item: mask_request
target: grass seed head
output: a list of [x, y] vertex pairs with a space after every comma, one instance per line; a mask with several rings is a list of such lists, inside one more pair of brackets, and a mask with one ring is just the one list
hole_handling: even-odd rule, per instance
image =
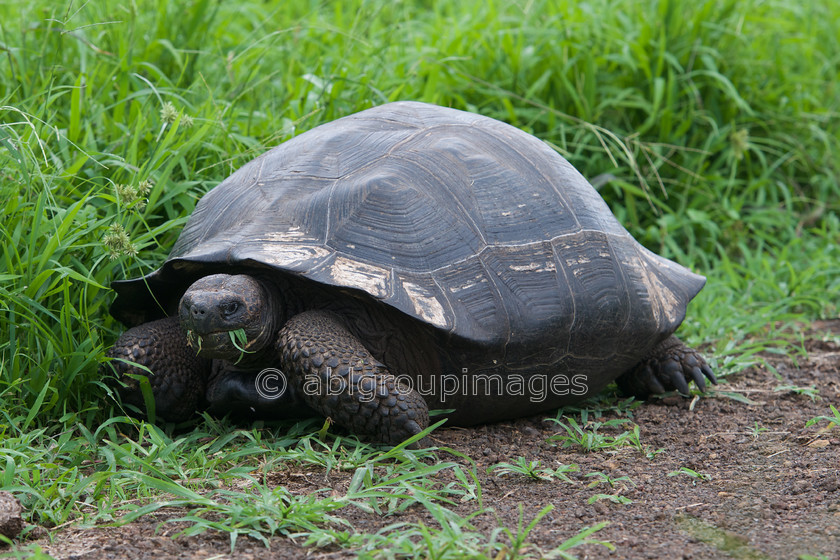
[[121, 224], [115, 223], [109, 226], [108, 231], [102, 240], [103, 245], [106, 247], [112, 260], [122, 256], [135, 256], [137, 253], [137, 249], [131, 242], [130, 237]]
[[175, 122], [179, 114], [173, 103], [169, 102], [165, 102], [160, 112], [161, 118], [166, 124], [170, 125]]

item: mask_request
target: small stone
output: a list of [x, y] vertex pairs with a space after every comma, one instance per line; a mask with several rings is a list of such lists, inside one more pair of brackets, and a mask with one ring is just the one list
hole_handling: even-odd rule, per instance
[[609, 510], [608, 506], [604, 504], [605, 503], [599, 501], [594, 504], [594, 508], [598, 515], [605, 515], [609, 514]]
[[816, 486], [822, 490], [829, 492], [833, 492], [840, 489], [840, 478], [836, 477], [832, 477], [826, 478], [818, 482]]
[[0, 491], [0, 534], [12, 539], [18, 536], [23, 529], [22, 508], [20, 503], [14, 495], [6, 491]]
[[793, 494], [801, 494], [807, 492], [811, 489], [812, 485], [809, 481], [799, 480], [794, 483], [792, 488]]

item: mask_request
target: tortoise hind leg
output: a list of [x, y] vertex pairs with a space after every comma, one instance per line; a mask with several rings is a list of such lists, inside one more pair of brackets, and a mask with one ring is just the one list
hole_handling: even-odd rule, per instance
[[693, 381], [701, 392], [706, 390], [706, 378], [713, 384], [717, 383], [714, 373], [700, 353], [686, 345], [673, 334], [651, 350], [650, 355], [633, 368], [619, 377], [616, 381], [622, 393], [644, 399], [653, 394], [659, 394], [669, 391], [676, 390], [685, 395], [689, 394], [688, 384]]
[[307, 311], [291, 318], [280, 331], [278, 349], [281, 356], [281, 368], [289, 377], [289, 382], [297, 395], [310, 407], [345, 428], [380, 442], [396, 444], [422, 431], [429, 425], [428, 407], [424, 399], [416, 390], [403, 386], [387, 368], [373, 357], [356, 337], [352, 335], [338, 315], [321, 311]]
[[211, 363], [209, 359], [201, 358], [189, 347], [177, 317], [171, 317], [133, 327], [123, 333], [107, 354], [110, 360], [105, 368], [114, 371], [121, 384], [118, 390], [124, 403], [135, 405], [141, 410], [146, 409], [139, 381], [131, 375], [148, 376], [155, 402], [155, 415], [174, 422], [185, 420], [204, 407], [204, 394]]

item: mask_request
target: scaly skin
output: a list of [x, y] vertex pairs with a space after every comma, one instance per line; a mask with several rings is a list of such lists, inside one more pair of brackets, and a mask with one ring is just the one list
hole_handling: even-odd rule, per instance
[[704, 392], [706, 386], [704, 377], [716, 385], [717, 381], [713, 372], [704, 359], [696, 350], [687, 346], [675, 336], [671, 335], [652, 350], [647, 358], [643, 360], [635, 367], [618, 378], [616, 382], [623, 393], [641, 399], [668, 391], [676, 390], [687, 396], [689, 392], [688, 382], [694, 381], [699, 390]]
[[111, 359], [109, 365], [126, 386], [119, 389], [124, 402], [145, 409], [143, 398], [137, 379], [125, 374], [148, 376], [155, 402], [156, 415], [168, 421], [179, 422], [192, 417], [197, 410], [203, 409], [205, 402], [205, 387], [209, 373], [211, 361], [198, 356], [188, 345], [177, 317], [170, 317], [134, 327], [125, 332], [107, 354]]
[[283, 371], [287, 374], [297, 393], [310, 407], [344, 427], [354, 432], [388, 444], [396, 444], [424, 430], [429, 424], [428, 408], [422, 396], [414, 390], [401, 386], [385, 366], [372, 357], [362, 344], [348, 331], [339, 317], [333, 313], [322, 311], [308, 311], [295, 316], [287, 322], [280, 332], [278, 346]]

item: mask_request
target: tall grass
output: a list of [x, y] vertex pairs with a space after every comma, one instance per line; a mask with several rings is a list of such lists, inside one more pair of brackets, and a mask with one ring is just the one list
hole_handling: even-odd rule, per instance
[[[53, 414], [84, 410], [97, 390], [96, 365], [115, 328], [107, 316], [110, 280], [145, 273], [161, 262], [199, 196], [238, 166], [270, 146], [325, 121], [392, 99], [416, 99], [478, 111], [510, 122], [550, 142], [587, 175], [610, 178], [601, 191], [621, 220], [646, 245], [714, 277], [740, 308], [767, 303], [810, 316], [834, 312], [838, 190], [838, 69], [840, 48], [828, 1], [801, 5], [781, 1], [599, 2], [436, 3], [432, 9], [419, 3], [366, 2], [226, 5], [218, 2], [116, 4], [101, 2], [56, 6], [14, 1], [0, 5], [3, 64], [0, 68], [0, 152], [4, 201], [2, 279], [2, 371], [6, 400]], [[798, 288], [742, 294], [752, 286], [739, 286], [763, 260], [757, 281]], [[708, 326], [732, 306], [716, 307], [705, 295], [700, 296]], [[147, 181], [153, 186], [140, 201], [122, 186], [136, 187]], [[790, 243], [800, 243], [800, 255], [791, 255]]]
[[[782, 0], [629, 0], [480, 2], [352, 0], [348, 2], [167, 1], [47, 3], [42, 0], [8, 0], [0, 4], [0, 191], [2, 203], [0, 275], [0, 437], [30, 438], [94, 426], [112, 415], [96, 367], [121, 327], [108, 316], [111, 280], [145, 274], [162, 262], [199, 197], [243, 163], [270, 147], [321, 123], [390, 100], [413, 99], [476, 111], [511, 123], [548, 141], [588, 177], [599, 177], [600, 191], [621, 221], [648, 247], [698, 270], [711, 278], [683, 329], [694, 342], [707, 341], [718, 355], [734, 361], [781, 339], [799, 322], [836, 314], [840, 280], [840, 91], [840, 37], [837, 32], [840, 9], [832, 0], [799, 3]], [[23, 456], [6, 455], [8, 482], [26, 465]]]

